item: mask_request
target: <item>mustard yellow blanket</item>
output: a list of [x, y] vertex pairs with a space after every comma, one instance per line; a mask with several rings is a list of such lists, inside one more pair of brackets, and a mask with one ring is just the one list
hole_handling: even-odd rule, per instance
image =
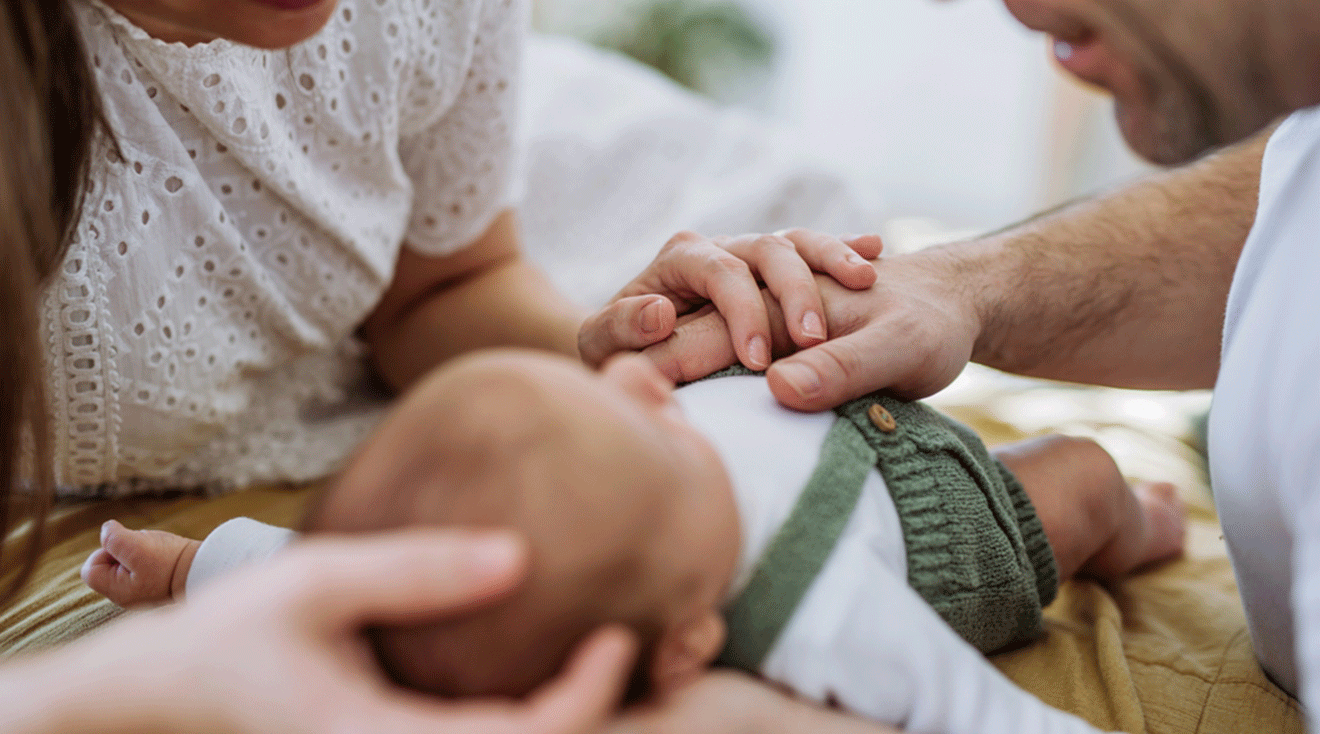
[[[974, 369], [934, 402], [996, 443], [1052, 430], [1096, 437], [1111, 451], [1129, 476], [1178, 482], [1190, 509], [1191, 523], [1186, 557], [1108, 588], [1089, 581], [1071, 581], [1047, 612], [1047, 635], [1034, 645], [997, 657], [994, 662], [1013, 680], [1051, 705], [1076, 713], [1101, 728], [1143, 734], [1231, 734], [1260, 731], [1300, 734], [1304, 729], [1300, 706], [1266, 679], [1254, 661], [1236, 588], [1209, 494], [1203, 463], [1195, 447], [1195, 421], [1208, 404], [1208, 396], [1140, 393], [1070, 387], [1013, 379]], [[200, 538], [225, 519], [242, 515], [277, 524], [295, 524], [314, 488], [253, 490], [214, 499], [108, 501], [61, 508], [50, 529], [52, 545], [23, 597], [0, 613], [0, 655], [11, 655], [59, 644], [107, 622], [121, 612], [82, 585], [77, 569], [97, 544], [99, 523], [113, 517], [132, 527], [155, 527]]]

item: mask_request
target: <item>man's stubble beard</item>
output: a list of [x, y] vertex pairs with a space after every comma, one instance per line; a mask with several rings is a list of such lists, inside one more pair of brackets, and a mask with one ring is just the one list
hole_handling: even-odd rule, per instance
[[1147, 130], [1131, 130], [1122, 121], [1125, 106], [1119, 101], [1115, 101], [1115, 114], [1129, 146], [1139, 155], [1158, 165], [1175, 165], [1187, 162], [1225, 143], [1214, 133], [1216, 119], [1214, 113], [1193, 102], [1188, 94], [1180, 89], [1167, 91], [1155, 97], [1147, 121]]
[[1124, 104], [1117, 100], [1115, 106], [1121, 129], [1129, 145], [1138, 154], [1157, 164], [1170, 165], [1185, 163], [1214, 148], [1234, 141], [1224, 139], [1220, 107], [1209, 87], [1193, 64], [1184, 57], [1158, 26], [1142, 12], [1120, 0], [1107, 5], [1128, 34], [1162, 73], [1159, 82], [1148, 68], [1142, 72], [1142, 80], [1151, 101], [1145, 130], [1134, 130], [1122, 123]]

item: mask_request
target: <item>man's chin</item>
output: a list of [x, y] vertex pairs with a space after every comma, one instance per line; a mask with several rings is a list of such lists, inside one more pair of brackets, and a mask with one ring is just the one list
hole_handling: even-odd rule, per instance
[[1133, 152], [1152, 163], [1163, 166], [1174, 166], [1194, 160], [1219, 144], [1210, 135], [1197, 131], [1198, 126], [1183, 120], [1176, 121], [1169, 117], [1153, 114], [1148, 110], [1137, 111], [1115, 102], [1115, 117], [1125, 141]]

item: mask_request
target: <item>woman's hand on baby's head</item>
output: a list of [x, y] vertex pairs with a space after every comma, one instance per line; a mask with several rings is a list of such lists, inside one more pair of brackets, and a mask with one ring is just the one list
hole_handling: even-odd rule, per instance
[[704, 365], [713, 364], [712, 355], [732, 352], [733, 356], [704, 374], [683, 374], [692, 380], [738, 361], [752, 369], [763, 370], [769, 366], [773, 348], [772, 320], [760, 293], [762, 282], [782, 309], [782, 325], [789, 339], [801, 349], [828, 339], [825, 315], [815, 274], [824, 273], [847, 288], [861, 290], [872, 286], [877, 275], [869, 261], [879, 256], [883, 246], [878, 236], [837, 237], [798, 229], [773, 234], [707, 238], [691, 232], [680, 233], [669, 241], [646, 270], [624, 288], [602, 310], [585, 320], [579, 335], [579, 351], [584, 361], [596, 367], [617, 352], [642, 349], [666, 340], [685, 317], [712, 306], [727, 322], [727, 330], [709, 342], [690, 341], [692, 361]]

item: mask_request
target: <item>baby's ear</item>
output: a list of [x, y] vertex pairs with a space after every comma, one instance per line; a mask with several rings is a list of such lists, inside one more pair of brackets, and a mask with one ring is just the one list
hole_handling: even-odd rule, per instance
[[707, 610], [702, 614], [667, 628], [657, 643], [649, 672], [652, 686], [656, 692], [661, 694], [677, 688], [699, 676], [716, 658], [724, 645], [726, 628], [723, 618], [716, 610]]

